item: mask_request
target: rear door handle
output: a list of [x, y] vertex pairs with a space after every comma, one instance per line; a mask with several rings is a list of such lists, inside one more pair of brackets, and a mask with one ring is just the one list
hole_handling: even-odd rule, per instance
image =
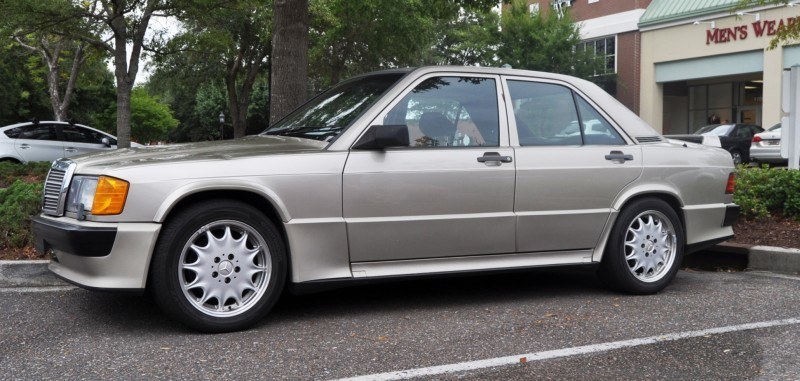
[[633, 159], [633, 155], [628, 154], [624, 154], [622, 151], [618, 151], [614, 150], [616, 151], [611, 151], [610, 154], [604, 156], [606, 160], [625, 162], [623, 161], [632, 161]]
[[72, 147], [66, 147], [65, 150], [67, 152], [76, 152], [77, 150], [76, 148]]
[[499, 163], [508, 163], [512, 162], [512, 156], [503, 156], [496, 152], [485, 152], [483, 156], [476, 159], [480, 163], [498, 162]]
[[27, 144], [22, 144], [18, 147], [21, 149], [27, 149], [31, 147]]

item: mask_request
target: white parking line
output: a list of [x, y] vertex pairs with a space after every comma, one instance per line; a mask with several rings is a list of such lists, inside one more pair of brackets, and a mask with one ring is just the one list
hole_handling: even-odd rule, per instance
[[430, 376], [510, 365], [526, 362], [597, 353], [626, 348], [706, 336], [716, 334], [720, 334], [781, 326], [800, 324], [800, 319], [793, 318], [791, 319], [777, 320], [722, 327], [693, 331], [674, 333], [657, 336], [597, 344], [561, 349], [523, 354], [473, 361], [451, 364], [361, 376], [343, 379], [338, 381], [377, 380], [381, 381], [406, 379], [418, 377]]
[[49, 292], [68, 291], [78, 288], [73, 286], [49, 286], [47, 287], [16, 287], [0, 288], [0, 293], [26, 293]]
[[800, 276], [794, 275], [783, 274], [775, 273], [764, 271], [749, 271], [746, 273], [757, 276], [774, 278], [785, 279], [791, 280], [800, 281]]

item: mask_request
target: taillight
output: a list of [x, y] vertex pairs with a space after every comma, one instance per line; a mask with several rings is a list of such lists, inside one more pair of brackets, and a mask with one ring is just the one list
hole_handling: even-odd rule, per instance
[[735, 173], [730, 173], [727, 182], [725, 192], [725, 194], [733, 194], [735, 189], [736, 177]]
[[757, 143], [763, 140], [762, 139], [760, 136], [757, 135], [754, 135], [752, 139], [753, 144], [754, 143]]

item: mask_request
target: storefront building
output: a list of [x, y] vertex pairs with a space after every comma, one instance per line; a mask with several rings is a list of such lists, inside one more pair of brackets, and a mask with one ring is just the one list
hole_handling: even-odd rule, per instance
[[800, 15], [800, 2], [751, 8], [737, 13], [731, 12], [738, 0], [653, 0], [640, 20], [641, 42], [641, 55], [640, 116], [657, 130], [665, 134], [689, 133], [710, 123], [710, 117], [715, 116], [723, 121], [761, 125], [766, 128], [779, 122], [781, 117], [782, 73], [785, 68], [800, 64], [800, 45], [778, 46], [772, 50], [768, 49], [769, 43], [780, 27], [797, 22]]

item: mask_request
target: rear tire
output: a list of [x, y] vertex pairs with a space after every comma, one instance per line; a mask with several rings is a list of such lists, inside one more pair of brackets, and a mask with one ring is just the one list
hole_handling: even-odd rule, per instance
[[734, 149], [730, 151], [730, 152], [734, 165], [738, 165], [744, 163], [744, 157], [742, 153], [738, 150]]
[[684, 249], [684, 232], [682, 224], [676, 212], [663, 200], [652, 198], [646, 198], [633, 201], [624, 208], [614, 223], [598, 273], [602, 281], [611, 288], [620, 291], [635, 294], [652, 294], [660, 291], [668, 285], [675, 276], [681, 263]]
[[265, 215], [246, 203], [230, 200], [215, 200], [196, 204], [180, 211], [166, 223], [162, 230], [152, 258], [150, 270], [150, 290], [156, 302], [167, 315], [194, 329], [205, 332], [227, 332], [245, 329], [265, 316], [280, 296], [285, 282], [287, 267], [284, 244], [277, 229]]

